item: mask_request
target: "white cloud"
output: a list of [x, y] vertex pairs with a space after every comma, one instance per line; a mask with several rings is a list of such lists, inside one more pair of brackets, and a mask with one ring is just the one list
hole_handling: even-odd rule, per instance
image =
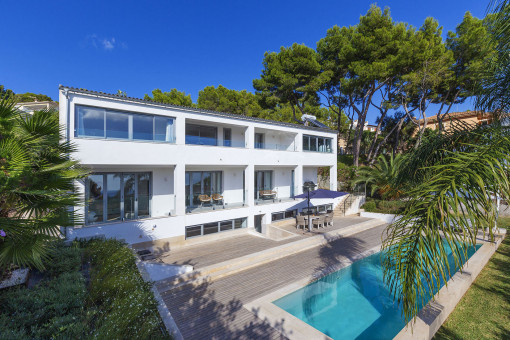
[[111, 39], [104, 38], [102, 41], [103, 48], [106, 50], [113, 50], [115, 47], [115, 38], [111, 38]]
[[87, 35], [80, 45], [83, 48], [92, 47], [96, 49], [102, 49], [106, 51], [111, 51], [119, 47], [123, 49], [127, 49], [127, 45], [125, 42], [119, 41], [114, 37], [108, 38], [99, 36], [95, 34]]

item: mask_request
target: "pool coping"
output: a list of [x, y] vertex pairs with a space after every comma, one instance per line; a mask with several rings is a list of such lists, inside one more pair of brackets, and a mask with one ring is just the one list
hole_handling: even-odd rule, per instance
[[[499, 233], [495, 234], [495, 238], [493, 242], [482, 239], [476, 239], [482, 245], [465, 264], [462, 272], [458, 271], [448, 282], [420, 312], [415, 320], [411, 320], [394, 338], [400, 340], [414, 339], [419, 340], [425, 339], [430, 340], [445, 321], [500, 245], [506, 234], [506, 230], [499, 228]], [[380, 251], [381, 246], [377, 246], [359, 254], [351, 259], [346, 259], [320, 272], [304, 278], [243, 305], [249, 311], [253, 313], [259, 318], [277, 326], [278, 330], [286, 337], [292, 340], [324, 339], [333, 340], [330, 337], [308, 324], [275, 305], [272, 302], [302, 288], [307, 285], [325, 276], [348, 266], [357, 261]]]
[[253, 313], [259, 318], [265, 320], [269, 323], [274, 325], [278, 325], [278, 330], [286, 337], [290, 339], [302, 340], [317, 339], [324, 339], [333, 340], [330, 337], [308, 324], [277, 306], [272, 302], [302, 288], [311, 283], [327, 275], [349, 266], [353, 263], [357, 261], [380, 251], [381, 247], [380, 245], [363, 252], [350, 259], [346, 258], [335, 265], [329, 267], [319, 272], [304, 278], [243, 305], [244, 308]]
[[494, 241], [477, 239], [482, 245], [469, 259], [464, 266], [462, 272], [458, 271], [448, 282], [447, 285], [443, 286], [430, 302], [419, 312], [416, 320], [411, 320], [393, 339], [402, 340], [412, 339], [417, 340], [430, 340], [435, 334], [446, 320], [450, 314], [455, 308], [476, 278], [486, 265], [492, 256], [496, 251], [506, 235], [506, 229], [500, 229], [496, 235]]

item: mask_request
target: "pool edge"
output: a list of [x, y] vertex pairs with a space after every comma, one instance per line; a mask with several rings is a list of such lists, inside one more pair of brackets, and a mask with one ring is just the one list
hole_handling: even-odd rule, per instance
[[469, 259], [465, 264], [462, 272], [458, 271], [448, 282], [447, 285], [443, 286], [435, 296], [434, 300], [429, 302], [419, 313], [416, 321], [411, 320], [395, 337], [394, 340], [405, 340], [409, 339], [418, 340], [430, 340], [440, 328], [468, 290], [479, 274], [499, 247], [506, 235], [506, 229], [500, 229], [499, 233], [495, 235], [495, 241], [480, 240], [482, 245]]
[[379, 245], [363, 252], [351, 259], [347, 259], [318, 273], [311, 275], [263, 296], [257, 299], [243, 305], [243, 307], [254, 314], [259, 318], [266, 321], [286, 337], [292, 340], [326, 339], [331, 340], [333, 339], [298, 318], [272, 303], [276, 300], [302, 288], [315, 281], [334, 272], [351, 265], [355, 262], [381, 251], [381, 246]]

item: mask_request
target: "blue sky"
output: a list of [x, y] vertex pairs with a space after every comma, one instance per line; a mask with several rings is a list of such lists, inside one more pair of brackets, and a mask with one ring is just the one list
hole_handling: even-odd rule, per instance
[[[106, 92], [126, 91], [129, 96], [140, 97], [156, 88], [164, 90], [175, 88], [190, 94], [195, 102], [200, 90], [209, 85], [222, 85], [228, 88], [253, 91], [252, 80], [260, 76], [263, 54], [297, 42], [315, 48], [316, 44], [333, 25], [345, 26], [356, 24], [374, 1], [247, 1], [59, 1], [5, 1], [1, 1], [0, 21], [3, 25], [0, 58], [0, 83], [17, 93], [30, 92], [47, 94], [57, 101], [59, 84]], [[380, 7], [389, 6], [394, 20], [407, 22], [419, 27], [427, 16], [434, 16], [444, 28], [444, 32], [454, 29], [468, 9], [476, 17], [484, 17], [488, 0], [438, 0], [420, 1], [397, 0], [376, 2]], [[471, 102], [452, 108], [457, 110], [472, 109]], [[369, 122], [374, 123], [377, 112], [369, 112]]]

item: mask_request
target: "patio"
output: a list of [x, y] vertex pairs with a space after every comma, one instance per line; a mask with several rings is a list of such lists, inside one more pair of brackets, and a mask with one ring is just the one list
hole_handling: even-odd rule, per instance
[[[162, 289], [162, 297], [183, 337], [189, 339], [286, 339], [278, 330], [286, 321], [281, 319], [280, 324], [271, 324], [266, 320], [259, 319], [256, 315], [257, 311], [249, 311], [242, 306], [256, 299], [299, 280], [306, 278], [331, 266], [349, 262], [359, 254], [380, 245], [382, 233], [386, 225], [382, 225], [347, 237], [339, 238], [323, 246], [315, 247], [298, 253], [293, 256], [288, 256], [211, 282], [205, 281], [199, 284], [186, 284], [174, 289]], [[228, 247], [223, 250], [233, 255]], [[271, 242], [266, 243], [260, 247], [270, 246]], [[205, 259], [196, 261], [204, 265]], [[181, 253], [181, 261], [187, 258]], [[191, 253], [187, 256], [195, 260]], [[272, 241], [275, 245], [282, 243]], [[178, 256], [174, 253], [176, 261]]]
[[334, 225], [326, 228], [314, 229], [310, 232], [296, 229], [294, 219], [288, 221], [289, 223], [274, 228], [282, 229], [297, 236], [277, 241], [262, 237], [250, 234], [241, 235], [213, 241], [191, 246], [187, 246], [159, 254], [157, 260], [166, 264], [192, 265], [195, 269], [199, 269], [208, 266], [251, 254], [296, 241], [301, 238], [306, 238], [333, 231], [342, 229], [363, 222], [368, 221], [371, 219], [355, 216], [349, 217], [336, 217], [334, 220]]

